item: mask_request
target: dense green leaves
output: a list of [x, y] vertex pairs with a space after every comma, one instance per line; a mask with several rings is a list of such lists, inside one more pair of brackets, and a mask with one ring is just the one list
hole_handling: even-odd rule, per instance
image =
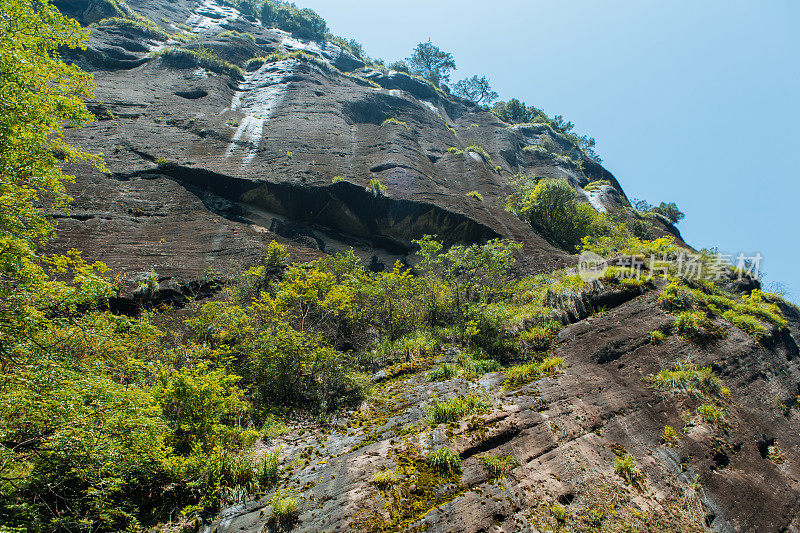
[[542, 179], [527, 196], [522, 198], [519, 204], [511, 206], [521, 217], [529, 221], [534, 228], [551, 243], [571, 252], [576, 251], [583, 238], [589, 234], [595, 217], [594, 210], [588, 205], [578, 202], [575, 190], [564, 180], [552, 179]]
[[450, 71], [457, 68], [452, 54], [443, 51], [433, 44], [430, 39], [426, 42], [420, 43], [415, 47], [411, 56], [407, 61], [412, 71], [426, 79], [437, 87], [444, 83], [448, 83], [450, 78]]

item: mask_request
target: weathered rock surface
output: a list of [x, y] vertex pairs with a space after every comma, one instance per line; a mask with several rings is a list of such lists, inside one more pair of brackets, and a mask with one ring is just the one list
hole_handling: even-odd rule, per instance
[[[109, 175], [78, 167], [72, 215], [61, 221], [56, 248], [81, 247], [88, 258], [104, 260], [133, 280], [153, 268], [160, 276], [187, 281], [201, 279], [207, 270], [223, 271], [254, 263], [273, 238], [291, 242], [304, 257], [353, 246], [367, 262], [389, 264], [408, 255], [412, 240], [430, 232], [454, 241], [475, 242], [498, 236], [516, 239], [524, 245], [520, 258], [529, 270], [549, 270], [571, 261], [568, 255], [547, 243], [526, 224], [504, 209], [509, 177], [519, 172], [568, 179], [577, 186], [599, 179], [611, 180], [614, 189], [592, 205], [618, 201], [625, 196], [614, 177], [588, 158], [582, 170], [522, 150], [547, 133], [547, 127], [511, 127], [466, 100], [445, 95], [424, 82], [400, 72], [376, 72], [335, 45], [301, 41], [282, 31], [267, 29], [212, 0], [164, 2], [138, 0], [129, 5], [171, 33], [179, 26], [195, 29], [199, 38], [184, 45], [188, 49], [206, 48], [233, 63], [279, 51], [304, 51], [312, 60], [302, 57], [256, 63], [240, 78], [166, 60], [152, 54], [170, 44], [132, 30], [102, 23], [93, 29], [87, 51], [71, 53], [70, 58], [94, 74], [98, 89], [91, 106], [99, 121], [68, 136], [85, 149], [105, 154]], [[103, 3], [92, 0], [60, 0], [56, 5], [85, 24], [101, 20]], [[458, 155], [446, 151], [451, 147], [464, 148], [471, 145], [483, 146], [492, 160], [471, 152]], [[378, 178], [387, 188], [386, 198], [376, 198], [366, 191], [372, 178]], [[484, 201], [466, 195], [473, 190], [482, 194]], [[251, 41], [229, 31], [251, 33]], [[393, 118], [406, 124], [383, 123]]]

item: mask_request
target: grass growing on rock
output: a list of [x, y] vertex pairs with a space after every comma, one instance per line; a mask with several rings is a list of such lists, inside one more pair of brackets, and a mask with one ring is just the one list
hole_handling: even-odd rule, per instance
[[683, 311], [676, 316], [675, 325], [676, 331], [690, 341], [701, 344], [708, 343], [720, 338], [723, 334], [720, 328], [702, 311]]
[[517, 465], [516, 460], [511, 456], [507, 456], [499, 458], [493, 454], [488, 454], [481, 457], [481, 460], [489, 473], [491, 478], [495, 479], [506, 475]]
[[461, 472], [462, 461], [459, 455], [449, 447], [440, 447], [428, 454], [427, 459], [430, 466], [433, 471], [444, 474], [456, 474]]
[[372, 478], [372, 483], [376, 485], [379, 489], [386, 489], [390, 487], [397, 482], [397, 477], [394, 471], [390, 470], [380, 470], [374, 474]]
[[381, 123], [381, 126], [390, 125], [398, 125], [410, 131], [410, 129], [406, 122], [401, 121], [395, 118], [388, 118]]
[[631, 455], [625, 454], [626, 455], [618, 456], [615, 460], [615, 472], [627, 483], [635, 487], [643, 488], [645, 483], [645, 479], [635, 461]]
[[486, 398], [475, 394], [470, 394], [453, 398], [443, 401], [438, 401], [434, 399], [428, 410], [427, 419], [430, 425], [434, 426], [443, 423], [455, 422], [470, 414], [487, 409], [491, 404]]
[[465, 148], [463, 152], [468, 152], [475, 153], [481, 156], [482, 159], [486, 162], [491, 161], [491, 157], [487, 151], [481, 146], [474, 144]]
[[687, 394], [698, 393], [717, 398], [722, 398], [730, 394], [729, 390], [714, 373], [711, 367], [703, 367], [690, 363], [676, 363], [673, 369], [659, 371], [652, 379], [652, 384], [656, 389]]
[[538, 362], [534, 362], [526, 363], [514, 366], [508, 369], [507, 385], [514, 386], [519, 386], [548, 376], [555, 375], [563, 364], [563, 359], [559, 357], [550, 357]]
[[236, 78], [240, 78], [245, 74], [242, 68], [223, 59], [206, 49], [202, 48], [194, 49], [190, 49], [174, 47], [170, 47], [159, 51], [154, 54], [156, 57], [160, 57], [169, 64], [179, 67], [200, 67], [219, 74], [224, 74]]

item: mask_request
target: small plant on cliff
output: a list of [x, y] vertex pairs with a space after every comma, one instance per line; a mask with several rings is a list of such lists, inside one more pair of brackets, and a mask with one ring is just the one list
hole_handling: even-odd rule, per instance
[[159, 276], [155, 271], [151, 269], [147, 276], [138, 286], [135, 291], [137, 295], [150, 298], [155, 297], [159, 291]]
[[675, 321], [675, 327], [678, 333], [691, 341], [702, 344], [711, 342], [721, 337], [723, 332], [703, 311], [685, 311], [678, 314]]
[[448, 380], [454, 377], [457, 373], [457, 366], [447, 363], [443, 363], [430, 372], [427, 377], [427, 381], [443, 381]]
[[223, 59], [218, 56], [213, 52], [204, 48], [192, 49], [169, 47], [152, 54], [157, 57], [161, 57], [164, 61], [177, 67], [200, 67], [219, 74], [225, 74], [237, 78], [242, 77], [244, 73], [242, 68]]
[[654, 345], [660, 344], [666, 340], [666, 335], [663, 331], [659, 330], [655, 330], [650, 333], [650, 343]]
[[483, 147], [474, 144], [468, 147], [463, 151], [468, 152], [475, 153], [481, 156], [482, 159], [487, 162], [492, 160], [487, 151]]
[[387, 187], [377, 178], [370, 179], [369, 187], [375, 195], [380, 196], [384, 195], [387, 191]]
[[615, 472], [629, 484], [636, 487], [643, 488], [645, 480], [644, 476], [639, 469], [631, 455], [625, 453], [625, 455], [617, 457], [615, 461]]
[[700, 367], [691, 363], [676, 363], [672, 370], [663, 370], [654, 376], [652, 382], [654, 387], [661, 390], [686, 393], [699, 393], [720, 398], [729, 395], [730, 391], [725, 387], [710, 367]]
[[388, 118], [382, 122], [381, 126], [388, 125], [386, 124], [393, 125], [398, 125], [403, 127], [408, 130], [410, 130], [406, 122], [401, 121], [395, 118]]
[[428, 420], [431, 425], [436, 425], [442, 423], [454, 422], [469, 414], [488, 408], [490, 404], [485, 398], [474, 394], [459, 397], [455, 397], [445, 401], [438, 401], [434, 400], [428, 411]]
[[447, 150], [447, 152], [455, 155], [463, 155], [464, 153], [464, 151], [456, 147], [449, 147]]
[[482, 202], [483, 200], [483, 196], [477, 191], [471, 191], [466, 195], [469, 197], [474, 198]]
[[723, 313], [723, 318], [746, 333], [757, 341], [762, 340], [768, 333], [768, 329], [757, 319], [751, 316], [740, 313], [734, 310], [728, 310]]
[[521, 385], [553, 374], [557, 372], [559, 367], [563, 365], [563, 359], [559, 357], [547, 358], [540, 362], [532, 362], [519, 365], [512, 367], [508, 370], [508, 376], [507, 383], [510, 385]]
[[284, 524], [289, 523], [296, 519], [298, 512], [299, 503], [297, 498], [282, 491], [278, 491], [271, 501], [271, 509], [272, 517], [279, 523]]
[[550, 509], [552, 514], [556, 521], [563, 524], [566, 520], [568, 516], [568, 512], [565, 507], [555, 502]]
[[673, 446], [677, 444], [679, 440], [678, 435], [676, 431], [673, 427], [669, 425], [665, 425], [661, 437], [662, 442], [668, 446]]
[[372, 483], [381, 489], [385, 489], [392, 486], [397, 480], [397, 477], [394, 471], [390, 470], [380, 470], [374, 474], [372, 478]]
[[462, 461], [459, 455], [451, 449], [446, 447], [439, 447], [428, 455], [427, 460], [432, 470], [442, 474], [452, 474], [461, 472]]
[[511, 456], [507, 456], [499, 458], [492, 454], [488, 454], [480, 458], [492, 478], [497, 478], [506, 475], [513, 469], [516, 464], [515, 459]]
[[706, 404], [701, 405], [697, 408], [697, 413], [703, 421], [712, 424], [719, 424], [723, 419], [723, 413], [719, 408], [712, 404]]

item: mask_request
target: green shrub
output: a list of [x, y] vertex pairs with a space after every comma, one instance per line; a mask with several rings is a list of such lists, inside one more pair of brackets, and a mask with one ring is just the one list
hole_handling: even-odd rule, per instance
[[596, 190], [604, 186], [611, 186], [611, 182], [608, 180], [598, 180], [588, 183], [584, 188], [585, 191], [591, 191]]
[[[529, 330], [523, 331], [519, 336], [521, 342], [524, 346], [524, 351], [534, 353], [539, 352], [543, 352], [549, 349], [553, 341], [557, 336], [558, 332], [561, 328], [560, 324], [550, 321], [544, 325], [535, 327]], [[553, 287], [555, 291], [559, 290], [557, 285]], [[581, 280], [581, 285], [584, 283]]]
[[155, 23], [138, 15], [136, 19], [129, 18], [113, 17], [101, 20], [97, 26], [115, 26], [122, 29], [132, 30], [138, 32], [145, 37], [147, 37], [161, 41], [166, 41], [170, 39], [170, 35]]
[[483, 196], [477, 191], [471, 191], [467, 193], [467, 196], [473, 198], [477, 199], [479, 201], [483, 202]]
[[215, 36], [216, 38], [227, 39], [231, 38], [234, 39], [241, 39], [249, 41], [252, 43], [255, 43], [255, 39], [253, 35], [247, 32], [243, 33], [237, 31], [231, 30], [227, 30], [220, 33]]
[[401, 354], [408, 360], [425, 356], [431, 355], [439, 348], [440, 342], [430, 331], [424, 330], [416, 330], [395, 341], [392, 345], [392, 351]]
[[615, 461], [615, 472], [629, 484], [636, 487], [643, 488], [645, 480], [644, 476], [639, 469], [631, 455], [625, 453], [625, 455], [617, 457]]
[[299, 503], [297, 498], [293, 496], [285, 495], [280, 490], [273, 498], [271, 502], [271, 513], [273, 518], [280, 523], [285, 523], [293, 521], [298, 515], [298, 511]]
[[663, 216], [672, 224], [676, 224], [685, 217], [684, 213], [680, 211], [675, 203], [667, 203], [661, 202], [659, 206], [652, 208], [652, 212]]
[[706, 422], [712, 424], [719, 424], [723, 419], [723, 413], [719, 408], [712, 404], [707, 404], [702, 405], [698, 407], [697, 412], [701, 419]]
[[459, 455], [451, 449], [446, 447], [440, 447], [428, 454], [427, 459], [430, 466], [433, 471], [438, 473], [451, 475], [461, 472], [462, 461]]
[[568, 512], [566, 508], [558, 503], [554, 503], [550, 509], [552, 515], [558, 522], [563, 524], [566, 520], [568, 516]]
[[379, 196], [383, 195], [387, 192], [387, 187], [382, 183], [380, 179], [376, 178], [372, 178], [369, 183], [369, 187], [373, 192], [375, 194]]
[[675, 327], [677, 332], [689, 340], [698, 343], [707, 343], [719, 338], [722, 336], [722, 331], [718, 326], [701, 311], [685, 311], [680, 313], [676, 316]]
[[665, 425], [662, 434], [661, 439], [664, 444], [669, 446], [673, 446], [677, 444], [679, 440], [678, 434], [673, 427], [669, 425]]
[[385, 489], [390, 487], [396, 483], [397, 477], [394, 471], [390, 470], [379, 470], [373, 475], [372, 479], [372, 483], [376, 485], [379, 489]]
[[457, 372], [456, 366], [448, 363], [443, 363], [435, 368], [435, 369], [428, 373], [427, 380], [430, 381], [443, 381], [451, 379], [456, 376]]
[[748, 315], [741, 314], [733, 310], [728, 310], [723, 313], [723, 318], [738, 328], [745, 332], [757, 341], [761, 340], [767, 335], [768, 330], [759, 320]]
[[551, 243], [568, 251], [575, 251], [581, 243], [583, 238], [589, 234], [595, 216], [592, 207], [577, 201], [576, 191], [564, 180], [554, 179], [544, 179], [539, 182], [528, 196], [522, 199], [521, 204], [510, 206], [520, 217], [530, 222], [533, 227], [545, 238]]
[[266, 27], [278, 28], [291, 33], [298, 37], [316, 40], [324, 40], [327, 33], [327, 25], [324, 19], [311, 9], [299, 9], [292, 3], [285, 3], [273, 0], [267, 0], [261, 5], [259, 17]]
[[276, 438], [289, 432], [289, 427], [280, 419], [271, 415], [268, 415], [263, 425], [260, 433], [262, 438], [269, 439]]
[[458, 148], [454, 147], [449, 147], [447, 150], [447, 152], [455, 155], [463, 155], [464, 153], [464, 151]]
[[776, 464], [781, 464], [785, 462], [785, 459], [782, 454], [779, 448], [774, 445], [770, 445], [767, 449], [767, 459], [768, 459]]
[[428, 410], [427, 419], [432, 426], [437, 424], [455, 422], [468, 415], [476, 412], [484, 410], [491, 406], [490, 402], [483, 397], [475, 394], [465, 395], [466, 396], [455, 397], [445, 401], [440, 401], [434, 400]]
[[660, 344], [666, 340], [666, 335], [663, 331], [655, 330], [650, 333], [650, 343], [654, 345]]
[[464, 149], [465, 152], [470, 152], [475, 153], [481, 156], [483, 160], [487, 162], [492, 160], [487, 151], [482, 147], [478, 145], [471, 145]]
[[654, 387], [661, 390], [686, 393], [698, 392], [709, 396], [720, 397], [727, 396], [730, 392], [713, 372], [710, 367], [700, 367], [691, 363], [676, 363], [672, 370], [663, 370], [657, 373], [652, 382]]
[[500, 371], [501, 367], [499, 362], [493, 359], [474, 359], [468, 356], [461, 359], [460, 364], [462, 368], [462, 373], [465, 377], [481, 375], [492, 372]]

